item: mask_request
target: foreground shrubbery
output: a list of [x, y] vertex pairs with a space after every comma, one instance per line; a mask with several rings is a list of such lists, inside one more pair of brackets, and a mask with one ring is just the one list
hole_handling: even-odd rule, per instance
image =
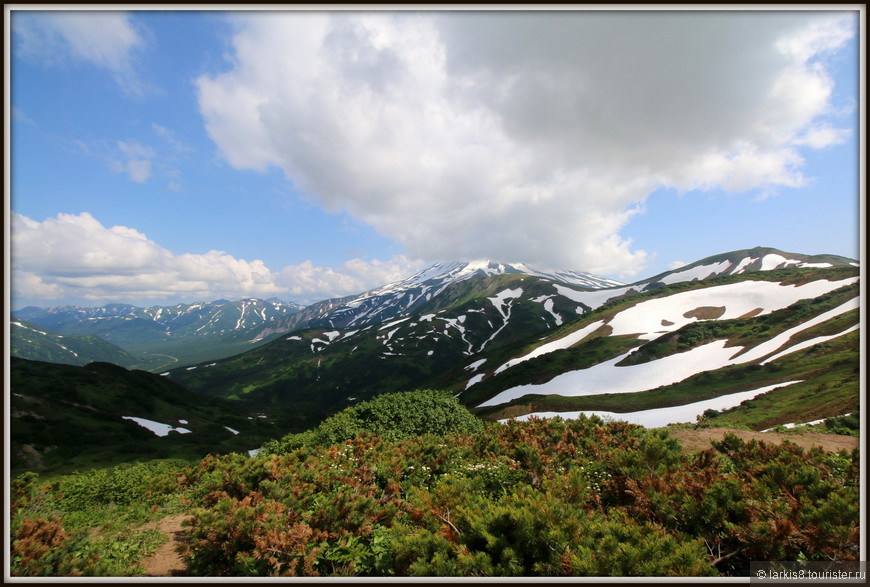
[[184, 555], [191, 576], [685, 576], [746, 575], [751, 560], [856, 560], [859, 554], [858, 454], [806, 452], [792, 444], [770, 445], [727, 437], [705, 452], [684, 452], [667, 432], [593, 418], [482, 424], [447, 394], [435, 391], [385, 395], [335, 415], [313, 430], [274, 441], [255, 459], [241, 454], [211, 456], [183, 470], [179, 463], [151, 463], [93, 471], [40, 486], [33, 475], [22, 476], [12, 485], [12, 575], [135, 575], [135, 563], [160, 537], [131, 531], [149, 517], [184, 503], [194, 514]]
[[10, 573], [14, 576], [117, 576], [143, 573], [136, 566], [143, 556], [156, 549], [164, 537], [156, 530], [140, 532], [131, 530], [170, 507], [180, 508], [178, 477], [186, 465], [180, 461], [154, 461], [102, 469], [61, 477], [49, 482], [40, 483], [38, 475], [27, 472], [14, 480], [10, 488], [11, 508], [11, 532]]
[[424, 436], [390, 442], [370, 433], [329, 446], [304, 445], [285, 454], [248, 459], [239, 455], [206, 459], [190, 471], [185, 482], [201, 501], [190, 530], [192, 538], [185, 555], [192, 573], [198, 575], [306, 575], [553, 576], [570, 575], [663, 576], [746, 575], [749, 560], [854, 559], [858, 556], [858, 455], [806, 453], [796, 446], [744, 443], [730, 435], [714, 450], [686, 454], [664, 431], [650, 431], [623, 423], [582, 418], [572, 421], [551, 420], [488, 426], [482, 432]]

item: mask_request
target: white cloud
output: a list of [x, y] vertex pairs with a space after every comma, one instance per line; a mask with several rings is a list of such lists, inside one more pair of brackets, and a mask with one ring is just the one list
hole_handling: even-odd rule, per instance
[[148, 180], [151, 176], [152, 172], [151, 170], [152, 160], [155, 156], [154, 150], [135, 141], [117, 141], [117, 148], [118, 159], [109, 160], [114, 170], [126, 173], [134, 182], [142, 183]]
[[110, 71], [122, 90], [130, 94], [137, 95], [143, 92], [144, 86], [138, 78], [133, 67], [133, 53], [145, 45], [143, 38], [131, 21], [129, 15], [121, 12], [99, 10], [85, 11], [20, 11], [13, 14], [12, 29], [16, 37], [16, 50], [21, 56], [50, 65], [64, 64], [69, 61], [92, 64]]
[[219, 251], [197, 254], [174, 255], [135, 229], [123, 226], [105, 227], [88, 213], [76, 215], [64, 214], [39, 222], [13, 212], [11, 228], [11, 243], [15, 261], [12, 274], [13, 296], [17, 298], [52, 300], [69, 299], [90, 300], [95, 302], [174, 298], [199, 299], [224, 297], [237, 298], [249, 296], [267, 297], [283, 292], [273, 282], [272, 275], [262, 262], [240, 260]]
[[387, 261], [352, 259], [336, 269], [315, 266], [309, 261], [274, 273], [260, 260], [246, 261], [220, 251], [210, 251], [204, 254], [173, 254], [136, 229], [123, 226], [106, 227], [87, 212], [78, 215], [64, 214], [40, 222], [14, 212], [11, 219], [11, 245], [15, 261], [12, 268], [12, 292], [17, 306], [30, 303], [62, 302], [99, 304], [114, 301], [132, 303], [205, 300], [281, 296], [303, 303], [358, 293], [406, 277], [421, 265], [403, 256]]
[[816, 148], [840, 140], [843, 132], [827, 120], [833, 84], [825, 62], [856, 32], [854, 13], [791, 12], [579, 12], [309, 13], [237, 13], [231, 70], [198, 78], [199, 105], [209, 133], [229, 163], [238, 168], [261, 170], [278, 165], [296, 186], [330, 210], [344, 210], [404, 245], [410, 256], [423, 259], [490, 258], [523, 260], [533, 266], [570, 267], [598, 273], [634, 275], [649, 256], [619, 233], [651, 192], [665, 185], [682, 190], [721, 188], [734, 191], [804, 186], [802, 148]]
[[848, 129], [836, 129], [827, 124], [820, 124], [806, 129], [805, 133], [794, 140], [794, 143], [798, 145], [805, 145], [815, 149], [820, 149], [839, 144], [841, 144], [847, 140], [851, 133]]

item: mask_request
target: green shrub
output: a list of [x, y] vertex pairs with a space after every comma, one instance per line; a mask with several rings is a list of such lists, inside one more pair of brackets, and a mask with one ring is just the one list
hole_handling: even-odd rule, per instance
[[177, 476], [181, 473], [184, 461], [163, 460], [121, 465], [112, 468], [96, 469], [87, 472], [65, 477], [58, 483], [58, 490], [62, 494], [61, 505], [67, 510], [81, 510], [90, 507], [112, 504], [119, 505], [137, 504], [152, 506], [164, 501], [166, 496], [175, 493], [177, 485]]
[[431, 390], [418, 390], [380, 395], [371, 400], [346, 409], [327, 419], [314, 429], [302, 433], [292, 434], [266, 444], [263, 448], [264, 454], [282, 454], [304, 446], [326, 446], [367, 434], [375, 434], [388, 441], [407, 439], [413, 436], [427, 434], [443, 435], [458, 432], [476, 432], [483, 429], [484, 424], [447, 392]]

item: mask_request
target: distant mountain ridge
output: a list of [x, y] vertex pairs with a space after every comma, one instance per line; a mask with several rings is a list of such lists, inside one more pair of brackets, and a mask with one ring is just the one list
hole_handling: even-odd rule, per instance
[[855, 260], [835, 255], [806, 255], [795, 253], [786, 253], [776, 249], [767, 247], [756, 247], [752, 249], [740, 250], [711, 256], [644, 280], [640, 283], [655, 284], [665, 284], [702, 279], [723, 275], [733, 275], [786, 268], [827, 268], [839, 266], [860, 266]]
[[29, 321], [62, 334], [94, 334], [116, 344], [136, 344], [150, 340], [164, 340], [168, 337], [205, 336], [224, 333], [266, 323], [278, 316], [295, 313], [304, 307], [290, 302], [271, 301], [249, 298], [237, 301], [222, 300], [165, 306], [139, 307], [127, 304], [109, 304], [99, 307], [60, 306], [47, 308], [27, 307], [12, 313], [14, 317]]
[[[186, 364], [209, 358], [228, 356], [250, 347], [250, 337], [244, 337], [240, 340], [228, 340], [226, 335], [271, 323], [277, 318], [295, 313], [302, 309], [301, 305], [274, 299], [264, 300], [250, 298], [236, 301], [221, 300], [164, 306], [139, 307], [127, 304], [110, 304], [99, 307], [62, 306], [47, 308], [27, 307], [13, 312], [13, 320], [22, 321], [50, 331], [55, 336], [81, 335], [98, 337], [107, 343], [119, 347], [136, 358], [132, 361], [127, 359], [117, 364], [152, 370], [174, 364]], [[25, 330], [17, 328], [12, 330], [13, 344], [17, 339], [18, 356], [34, 360], [52, 360], [50, 356], [57, 356], [57, 351], [49, 345], [37, 349], [32, 333], [26, 333], [31, 340], [26, 345], [22, 340]], [[67, 364], [83, 364], [76, 360], [66, 360]], [[43, 338], [42, 343], [50, 342]], [[111, 360], [104, 357], [99, 360]]]

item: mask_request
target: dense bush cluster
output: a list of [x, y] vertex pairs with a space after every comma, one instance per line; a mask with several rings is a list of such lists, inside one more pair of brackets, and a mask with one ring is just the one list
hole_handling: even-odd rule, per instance
[[400, 440], [427, 433], [442, 435], [457, 432], [473, 432], [482, 430], [484, 423], [469, 412], [459, 401], [447, 392], [435, 390], [417, 390], [405, 392], [382, 394], [373, 399], [348, 408], [327, 419], [315, 428], [301, 433], [291, 434], [266, 444], [263, 448], [263, 453], [282, 454], [304, 446], [329, 445], [354, 438], [359, 435], [374, 432], [385, 440]]
[[192, 574], [212, 576], [675, 576], [746, 575], [750, 560], [825, 560], [858, 558], [858, 455], [805, 452], [793, 445], [774, 446], [727, 437], [713, 451], [687, 453], [665, 431], [652, 431], [622, 423], [582, 418], [570, 421], [544, 420], [488, 426], [480, 432], [417, 436], [391, 441], [371, 433], [325, 446], [305, 444], [287, 453], [248, 458], [238, 455], [207, 458], [188, 472], [185, 483], [197, 501], [185, 556]]

